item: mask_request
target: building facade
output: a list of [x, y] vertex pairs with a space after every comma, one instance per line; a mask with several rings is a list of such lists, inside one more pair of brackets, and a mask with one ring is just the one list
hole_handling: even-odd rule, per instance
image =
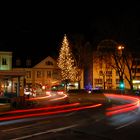
[[[12, 68], [15, 70], [23, 70], [27, 73], [26, 74], [24, 78], [24, 82], [26, 85], [26, 87], [34, 87], [45, 86], [47, 88], [51, 87], [52, 85], [60, 83], [61, 78], [60, 77], [60, 71], [55, 60], [51, 57], [49, 56], [43, 60], [36, 65], [32, 67], [28, 68], [29, 67], [25, 68]], [[16, 80], [14, 84], [16, 85]]]
[[17, 71], [16, 69], [16, 71], [12, 69], [12, 52], [5, 52], [1, 51], [0, 54], [0, 94], [2, 97], [4, 93], [13, 93], [14, 86], [13, 85], [13, 80], [14, 78], [17, 84], [17, 87], [15, 91], [18, 97], [20, 95], [20, 91], [21, 91], [21, 94], [23, 94], [23, 90], [22, 92], [20, 89], [21, 78], [22, 80], [25, 75], [25, 73], [22, 69], [22, 71]]
[[[108, 67], [108, 64], [104, 62], [104, 63], [101, 64], [93, 60], [93, 88], [110, 89], [120, 89], [120, 86], [121, 86], [125, 89], [129, 89], [131, 88], [130, 85], [127, 80], [125, 76], [123, 78], [123, 85], [120, 85], [120, 79], [118, 72], [114, 69], [110, 67]], [[140, 59], [137, 59], [139, 62], [135, 62], [137, 63], [137, 66], [134, 65], [134, 69], [131, 69], [131, 74], [136, 76], [133, 77], [132, 84], [133, 82], [133, 89], [136, 89], [134, 90], [140, 89], [140, 64]], [[129, 71], [127, 67], [126, 69], [125, 67], [124, 72], [129, 79], [130, 75], [129, 77]], [[135, 71], [135, 75], [134, 73]]]
[[12, 68], [12, 52], [7, 52], [1, 51], [0, 54], [0, 70], [11, 70]]
[[[47, 57], [40, 62], [34, 66], [29, 68], [30, 67], [24, 68], [13, 68], [13, 70], [24, 70], [26, 72], [25, 79], [24, 77], [23, 82], [26, 86], [26, 87], [31, 88], [37, 88], [50, 89], [52, 86], [61, 84], [62, 80], [61, 78], [61, 74], [60, 70], [57, 65], [57, 61], [53, 58], [49, 56]], [[73, 85], [76, 87], [74, 88], [78, 88], [78, 87], [77, 83], [69, 83], [70, 86]], [[80, 83], [80, 84], [83, 89], [83, 73], [82, 76]], [[16, 88], [16, 81], [14, 81], [14, 84]], [[19, 59], [18, 62], [19, 64]]]

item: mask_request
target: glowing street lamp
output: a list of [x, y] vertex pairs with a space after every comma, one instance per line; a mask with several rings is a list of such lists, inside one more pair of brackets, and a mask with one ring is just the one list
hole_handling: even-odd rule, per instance
[[123, 50], [124, 48], [124, 46], [120, 45], [119, 47], [118, 45], [118, 50]]
[[122, 51], [124, 50], [124, 46], [120, 45], [119, 45], [117, 49], [120, 51], [120, 55], [122, 56]]

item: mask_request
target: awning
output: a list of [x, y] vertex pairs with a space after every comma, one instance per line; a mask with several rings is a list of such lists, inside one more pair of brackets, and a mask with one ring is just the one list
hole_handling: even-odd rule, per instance
[[7, 79], [14, 78], [22, 76], [25, 76], [26, 75], [26, 71], [16, 70], [0, 70], [0, 79]]

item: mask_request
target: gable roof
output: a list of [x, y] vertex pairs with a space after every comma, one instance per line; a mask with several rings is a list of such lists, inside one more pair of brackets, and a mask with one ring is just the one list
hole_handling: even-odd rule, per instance
[[50, 56], [47, 57], [33, 67], [34, 68], [58, 68], [57, 63], [57, 61]]

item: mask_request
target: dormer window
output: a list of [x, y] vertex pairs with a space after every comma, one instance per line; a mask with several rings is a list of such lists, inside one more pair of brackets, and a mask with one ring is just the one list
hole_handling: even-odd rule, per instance
[[7, 65], [7, 61], [6, 58], [2, 58], [2, 65]]
[[46, 61], [46, 65], [53, 65], [53, 62], [50, 61]]

